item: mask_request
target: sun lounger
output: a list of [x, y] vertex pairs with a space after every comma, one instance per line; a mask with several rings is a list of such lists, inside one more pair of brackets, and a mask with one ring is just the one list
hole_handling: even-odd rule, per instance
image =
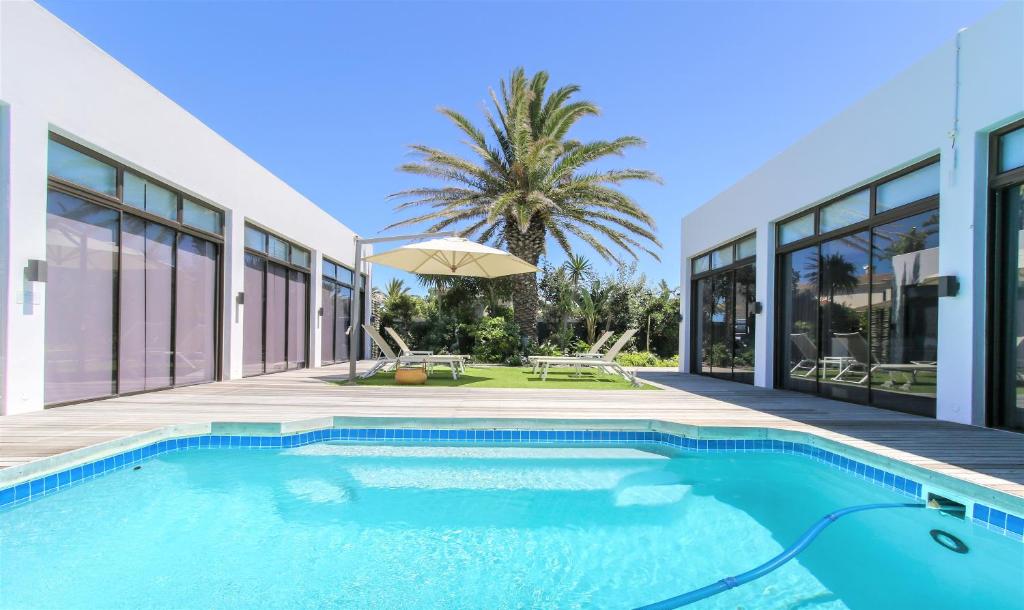
[[595, 368], [612, 373], [617, 373], [633, 384], [637, 383], [635, 375], [626, 371], [622, 366], [615, 362], [615, 358], [637, 331], [637, 329], [628, 329], [602, 357], [552, 357], [540, 358], [535, 361], [535, 369], [541, 368], [541, 380], [546, 380], [549, 368], [553, 366], [562, 366], [576, 368], [577, 372], [584, 368]]
[[[605, 331], [592, 346], [591, 345], [587, 352], [581, 352], [564, 357], [576, 357], [589, 358], [600, 357], [600, 349], [614, 333], [611, 331]], [[534, 365], [534, 373], [537, 372], [536, 360], [547, 358], [551, 356], [530, 355], [527, 360]]]
[[[403, 356], [430, 356], [435, 355], [433, 351], [417, 351], [411, 350], [398, 333], [391, 327], [385, 327], [385, 330], [388, 334], [395, 342], [399, 348]], [[458, 358], [460, 363], [460, 372], [464, 372], [465, 368], [465, 361], [469, 359], [469, 355], [451, 354], [445, 354], [444, 356], [454, 358]]]
[[360, 377], [367, 378], [382, 370], [400, 365], [411, 364], [425, 364], [429, 367], [440, 364], [450, 366], [452, 378], [456, 380], [462, 367], [462, 361], [459, 357], [444, 355], [397, 355], [376, 329], [363, 323], [362, 327], [365, 333], [370, 337], [380, 350], [382, 355], [369, 371]]

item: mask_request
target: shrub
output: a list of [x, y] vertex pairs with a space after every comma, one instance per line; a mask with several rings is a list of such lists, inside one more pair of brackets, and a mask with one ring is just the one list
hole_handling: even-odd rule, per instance
[[650, 352], [631, 352], [620, 354], [616, 359], [618, 363], [624, 366], [639, 367], [643, 367], [656, 366], [657, 360], [657, 356]]
[[486, 362], [516, 362], [521, 359], [521, 351], [518, 326], [512, 321], [499, 317], [484, 317], [472, 330], [475, 341], [473, 351], [474, 358]]
[[642, 351], [640, 352], [631, 352], [622, 354], [616, 358], [618, 363], [624, 366], [635, 367], [678, 367], [678, 354], [668, 358], [661, 358], [650, 352]]

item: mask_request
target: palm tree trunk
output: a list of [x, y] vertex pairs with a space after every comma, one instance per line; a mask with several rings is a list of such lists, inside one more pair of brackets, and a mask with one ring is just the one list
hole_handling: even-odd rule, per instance
[[[522, 335], [534, 343], [538, 343], [537, 318], [540, 307], [539, 291], [536, 273], [512, 275], [514, 320], [519, 327]], [[538, 263], [540, 256], [543, 252], [546, 235], [543, 221], [535, 215], [531, 220], [528, 230], [524, 233], [518, 230], [514, 221], [506, 221], [504, 236], [506, 244], [510, 253], [534, 265]]]

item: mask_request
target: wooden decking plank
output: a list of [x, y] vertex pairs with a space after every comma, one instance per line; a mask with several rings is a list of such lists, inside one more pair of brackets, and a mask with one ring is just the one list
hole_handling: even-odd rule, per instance
[[713, 379], [670, 372], [645, 372], [641, 376], [669, 388], [660, 392], [517, 389], [353, 387], [326, 382], [344, 379], [347, 364], [104, 400], [0, 418], [0, 468], [174, 424], [219, 421], [286, 421], [333, 415], [406, 418], [575, 419], [656, 419], [692, 425], [724, 427], [762, 427], [807, 432], [1024, 498], [1024, 435], [939, 421], [790, 392], [751, 387]]

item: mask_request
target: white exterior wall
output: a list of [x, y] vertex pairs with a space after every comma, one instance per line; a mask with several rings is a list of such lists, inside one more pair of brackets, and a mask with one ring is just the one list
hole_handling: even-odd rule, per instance
[[[690, 371], [690, 258], [756, 229], [757, 233], [757, 298], [764, 306], [756, 332], [756, 385], [770, 387], [774, 384], [774, 304], [775, 222], [934, 154], [941, 154], [940, 227], [940, 275], [956, 275], [961, 283], [958, 296], [939, 299], [938, 391], [937, 416], [941, 419], [981, 425], [984, 421], [986, 221], [988, 202], [988, 133], [1024, 116], [1024, 3], [1009, 3], [962, 32], [959, 41], [959, 88], [957, 84], [957, 40], [953, 40], [763, 165], [753, 173], [686, 216], [682, 222], [682, 271], [684, 331], [680, 343], [680, 370]], [[958, 118], [959, 134], [955, 141], [950, 137]]]
[[351, 266], [354, 259], [353, 232], [43, 8], [32, 2], [0, 2], [0, 152], [0, 217], [7, 223], [0, 225], [3, 329], [0, 371], [5, 414], [42, 409], [43, 390], [45, 283], [23, 283], [23, 270], [29, 259], [46, 260], [47, 132], [55, 132], [221, 208], [225, 212], [223, 350], [223, 377], [241, 377], [242, 355], [242, 306], [236, 305], [236, 295], [243, 291], [243, 223], [250, 221], [311, 250], [313, 263], [310, 278], [310, 361], [315, 367], [320, 365], [320, 255]]

